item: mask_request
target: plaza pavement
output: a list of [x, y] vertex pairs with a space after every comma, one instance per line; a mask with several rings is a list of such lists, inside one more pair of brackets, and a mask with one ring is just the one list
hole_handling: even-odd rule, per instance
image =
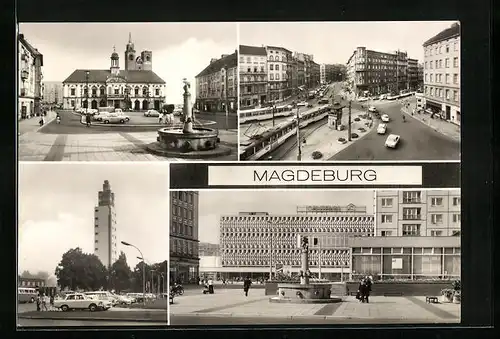
[[[42, 128], [39, 124], [40, 118], [41, 117], [34, 116], [33, 118], [20, 120], [18, 122], [18, 134], [19, 136], [29, 132], [36, 132]], [[56, 112], [54, 111], [47, 111], [47, 115], [45, 117], [45, 126], [56, 118]]]
[[[20, 135], [18, 139], [18, 161], [156, 161], [186, 161], [186, 159], [168, 158], [150, 154], [145, 148], [147, 144], [156, 141], [157, 132], [135, 132], [131, 133], [125, 132], [91, 134], [47, 134], [39, 133], [35, 130], [31, 130]], [[235, 149], [228, 157], [214, 158], [214, 160], [237, 160], [237, 129], [231, 130], [218, 130], [221, 144]], [[196, 159], [189, 159], [189, 161], [196, 161]]]
[[296, 319], [305, 322], [309, 319], [340, 319], [357, 321], [379, 319], [381, 323], [399, 322], [403, 320], [408, 322], [429, 323], [458, 323], [460, 319], [460, 305], [448, 303], [440, 304], [427, 304], [424, 297], [388, 297], [378, 296], [370, 297], [370, 304], [362, 304], [353, 297], [349, 296], [343, 297], [343, 302], [331, 304], [295, 304], [269, 303], [269, 296], [265, 296], [263, 290], [250, 289], [249, 296], [245, 297], [242, 289], [216, 289], [214, 295], [189, 295], [179, 296], [174, 299], [174, 304], [170, 306], [170, 315], [187, 319], [192, 317], [271, 318]]

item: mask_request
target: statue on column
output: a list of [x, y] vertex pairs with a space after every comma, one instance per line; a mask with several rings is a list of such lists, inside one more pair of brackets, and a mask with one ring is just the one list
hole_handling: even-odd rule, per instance
[[308, 237], [303, 237], [302, 240], [302, 249], [307, 250], [308, 250]]

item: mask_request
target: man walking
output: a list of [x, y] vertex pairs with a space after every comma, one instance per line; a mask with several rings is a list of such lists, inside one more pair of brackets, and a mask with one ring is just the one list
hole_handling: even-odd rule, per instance
[[246, 277], [244, 281], [243, 286], [244, 292], [246, 297], [248, 296], [248, 292], [250, 287], [252, 283], [249, 277]]

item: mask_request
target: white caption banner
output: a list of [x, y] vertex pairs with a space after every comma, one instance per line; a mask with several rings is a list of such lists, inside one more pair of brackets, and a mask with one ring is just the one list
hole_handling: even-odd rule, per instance
[[284, 166], [208, 166], [208, 186], [256, 186], [315, 185], [418, 185], [422, 185], [422, 166], [363, 166], [349, 165], [327, 166]]

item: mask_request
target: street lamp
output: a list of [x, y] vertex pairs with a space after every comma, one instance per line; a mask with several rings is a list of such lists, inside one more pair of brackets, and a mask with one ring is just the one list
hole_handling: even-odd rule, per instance
[[[145, 268], [145, 261], [143, 260], [143, 298], [143, 302], [145, 305], [145, 283], [146, 279]], [[141, 256], [141, 258], [145, 258], [139, 248], [134, 245], [124, 241], [121, 241], [122, 244], [126, 246], [135, 247], [133, 248], [137, 249]]]
[[227, 64], [224, 64], [224, 71], [225, 76], [224, 81], [225, 81], [224, 85], [225, 101], [225, 120], [226, 130], [228, 130], [228, 103], [229, 105], [228, 96], [228, 76], [227, 72], [228, 68]]
[[88, 84], [89, 80], [89, 75], [90, 73], [87, 69], [86, 74], [86, 93], [85, 91], [86, 99], [86, 113], [88, 116], [88, 108], [89, 102], [88, 104], [89, 92]]

